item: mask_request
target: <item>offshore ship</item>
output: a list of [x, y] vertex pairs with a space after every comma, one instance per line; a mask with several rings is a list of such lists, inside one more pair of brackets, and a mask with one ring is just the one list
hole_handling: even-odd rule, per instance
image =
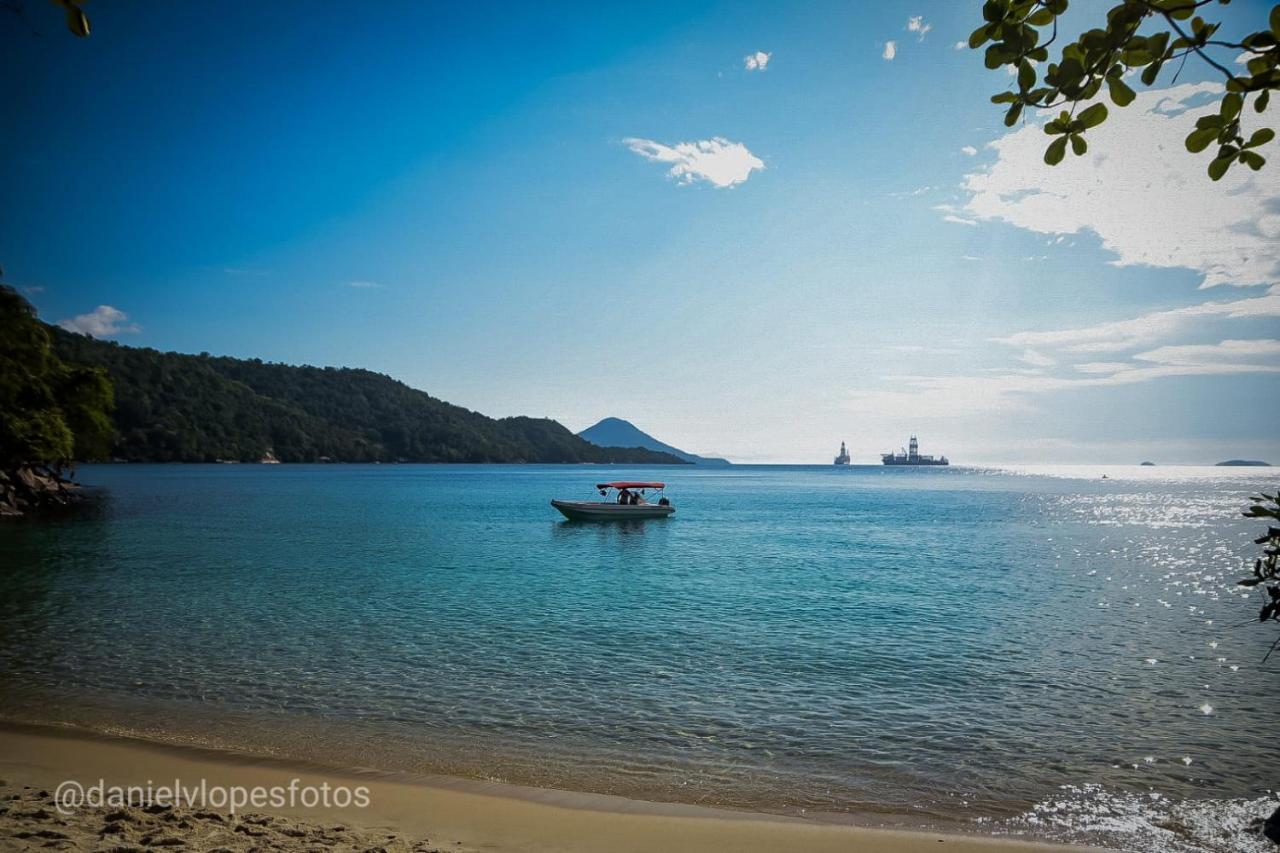
[[839, 454], [834, 460], [834, 465], [841, 466], [847, 466], [850, 464], [851, 458], [846, 449], [845, 443], [842, 441]]
[[919, 455], [917, 436], [911, 435], [908, 450], [901, 450], [896, 453], [889, 453], [881, 454], [883, 465], [926, 466], [946, 466], [950, 464], [946, 456], [935, 457], [931, 455]]

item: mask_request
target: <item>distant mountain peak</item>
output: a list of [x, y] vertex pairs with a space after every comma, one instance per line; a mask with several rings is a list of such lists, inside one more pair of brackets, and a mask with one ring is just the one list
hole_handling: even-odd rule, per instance
[[690, 463], [713, 466], [725, 466], [730, 464], [726, 459], [699, 456], [662, 442], [625, 419], [609, 416], [576, 434], [581, 438], [597, 446], [607, 448], [641, 448], [670, 454]]

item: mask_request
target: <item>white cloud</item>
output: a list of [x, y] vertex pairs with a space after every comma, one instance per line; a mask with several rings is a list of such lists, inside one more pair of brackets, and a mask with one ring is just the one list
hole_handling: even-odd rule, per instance
[[886, 42], [883, 48], [882, 55], [882, 60], [891, 61], [896, 57], [897, 47], [897, 42], [892, 40]]
[[948, 214], [943, 217], [943, 220], [950, 223], [959, 224], [970, 226], [976, 226], [977, 222], [952, 214]]
[[932, 25], [924, 21], [923, 16], [909, 16], [906, 26], [906, 29], [911, 32], [917, 33], [919, 41], [923, 41], [928, 33], [932, 30]]
[[771, 59], [771, 53], [760, 51], [744, 56], [744, 66], [747, 71], [765, 71]]
[[889, 197], [900, 198], [920, 196], [935, 190], [938, 187], [930, 186], [922, 186], [909, 191], [901, 191], [888, 193]]
[[132, 334], [140, 331], [140, 326], [128, 322], [128, 314], [110, 305], [100, 305], [91, 312], [60, 321], [58, 325], [69, 331], [97, 338], [113, 337], [122, 334]]
[[699, 181], [706, 181], [719, 188], [730, 187], [746, 181], [753, 171], [765, 169], [765, 164], [742, 144], [715, 137], [708, 140], [679, 143], [669, 146], [648, 139], [630, 138], [623, 140], [630, 150], [650, 161], [673, 164], [667, 174], [683, 185]]
[[346, 283], [347, 287], [359, 289], [380, 289], [385, 286], [380, 283], [367, 280], [353, 280]]
[[1056, 360], [1032, 349], [1025, 349], [1019, 358], [1019, 360], [1034, 367], [1048, 367], [1056, 365]]
[[960, 148], [961, 152], [970, 157], [975, 156], [978, 152], [977, 148], [971, 145], [967, 145]]
[[967, 42], [963, 41], [958, 41], [954, 43], [953, 48], [954, 50], [958, 51], [966, 49], [968, 46]]
[[1133, 318], [1062, 330], [1021, 332], [995, 341], [1019, 348], [1060, 348], [1066, 351], [1080, 353], [1119, 352], [1153, 345], [1193, 326], [1216, 319], [1239, 319], [1280, 317], [1280, 286], [1270, 288], [1264, 295], [1244, 299], [1210, 302], [1174, 309], [1152, 312]]
[[1035, 395], [1089, 388], [1123, 386], [1177, 376], [1280, 373], [1280, 364], [1273, 356], [1280, 351], [1280, 341], [1225, 341], [1197, 353], [1181, 351], [1193, 348], [1171, 347], [1145, 354], [1151, 363], [1115, 363], [1097, 362], [1077, 365], [1074, 370], [1088, 375], [1052, 375], [1042, 370], [1008, 370], [989, 376], [889, 376], [893, 389], [854, 394], [849, 403], [860, 411], [872, 412], [881, 417], [919, 420], [1031, 409]]
[[1133, 367], [1132, 363], [1120, 362], [1089, 362], [1074, 365], [1075, 370], [1082, 373], [1093, 374], [1110, 374], [1129, 369]]
[[1057, 235], [1094, 231], [1105, 249], [1116, 254], [1115, 264], [1192, 269], [1203, 276], [1203, 286], [1273, 284], [1280, 281], [1280, 181], [1237, 167], [1216, 184], [1205, 175], [1207, 157], [1186, 152], [1183, 141], [1199, 116], [1211, 110], [1201, 102], [1216, 99], [1223, 89], [1216, 83], [1198, 83], [1142, 92], [1127, 109], [1112, 107], [1109, 121], [1089, 132], [1089, 153], [1083, 157], [1068, 156], [1058, 167], [1045, 167], [1042, 158], [1048, 138], [1036, 123], [1008, 133], [991, 143], [998, 159], [989, 167], [965, 176], [964, 187], [971, 194], [964, 211], [979, 219], [1004, 221], [1035, 232]]
[[1165, 346], [1146, 352], [1136, 354], [1134, 358], [1142, 361], [1173, 365], [1209, 364], [1223, 362], [1245, 362], [1280, 358], [1280, 340], [1225, 340], [1217, 344], [1203, 345], [1183, 345]]

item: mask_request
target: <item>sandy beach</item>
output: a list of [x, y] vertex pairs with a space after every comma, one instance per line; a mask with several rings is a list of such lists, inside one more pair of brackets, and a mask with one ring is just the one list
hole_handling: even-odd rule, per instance
[[[446, 779], [426, 783], [395, 781], [371, 774], [348, 774], [237, 755], [180, 749], [71, 731], [7, 726], [0, 731], [0, 846], [4, 850], [138, 850], [161, 847], [229, 851], [269, 850], [454, 851], [665, 851], [883, 851], [897, 853], [944, 849], [957, 853], [1066, 850], [1059, 846], [1009, 840], [824, 824], [796, 819]], [[72, 779], [88, 787], [104, 781], [107, 786], [196, 785], [267, 789], [300, 786], [366, 789], [368, 807], [264, 807], [235, 813], [204, 805], [86, 806], [64, 814], [55, 801], [59, 784]]]

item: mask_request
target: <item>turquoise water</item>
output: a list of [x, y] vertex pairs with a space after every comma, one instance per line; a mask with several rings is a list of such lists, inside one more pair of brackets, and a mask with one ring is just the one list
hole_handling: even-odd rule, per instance
[[[406, 773], [444, 772], [580, 790], [780, 811], [954, 821], [986, 816], [992, 828], [1025, 826], [1033, 808], [1057, 796], [1163, 796], [1168, 802], [1257, 800], [1273, 785], [1280, 662], [1261, 663], [1275, 631], [1249, 623], [1258, 607], [1234, 586], [1260, 529], [1238, 515], [1250, 492], [1278, 485], [1268, 471], [1143, 469], [1027, 472], [812, 467], [725, 468], [406, 466], [89, 466], [81, 480], [108, 490], [102, 508], [81, 517], [1, 527], [0, 714], [196, 744], [222, 746]], [[678, 513], [668, 520], [602, 525], [568, 523], [547, 504], [551, 497], [588, 499], [595, 479], [665, 478]]]

